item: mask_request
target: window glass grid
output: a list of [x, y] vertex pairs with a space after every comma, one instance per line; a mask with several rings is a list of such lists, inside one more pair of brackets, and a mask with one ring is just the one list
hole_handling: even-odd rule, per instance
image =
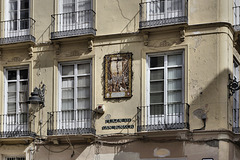
[[[28, 110], [27, 100], [28, 98], [28, 79], [24, 79], [20, 80], [22, 73], [23, 70], [22, 69], [18, 69], [12, 70], [14, 69], [11, 69], [7, 70], [7, 93], [7, 113], [10, 114], [21, 113], [25, 112], [25, 114]], [[28, 69], [24, 69], [24, 78], [28, 78]], [[10, 79], [16, 79], [14, 80], [8, 80]], [[13, 77], [15, 78], [12, 78]]]
[[[149, 95], [150, 115], [170, 114], [171, 113], [172, 114], [173, 112], [178, 111], [170, 104], [181, 103], [182, 103], [183, 99], [183, 81], [183, 55], [178, 53], [176, 54], [167, 54], [163, 55], [149, 56], [149, 91]], [[151, 64], [152, 61], [155, 64]], [[157, 64], [159, 61], [161, 64]]]

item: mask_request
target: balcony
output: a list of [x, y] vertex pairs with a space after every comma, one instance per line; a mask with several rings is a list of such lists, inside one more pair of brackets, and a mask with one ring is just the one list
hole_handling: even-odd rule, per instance
[[95, 130], [92, 121], [93, 121], [92, 117], [93, 111], [89, 109], [84, 109], [82, 110], [72, 110], [60, 111], [52, 112], [48, 113], [48, 119], [47, 134], [50, 135], [68, 135], [87, 134], [95, 134]]
[[52, 15], [52, 19], [51, 36], [51, 40], [56, 39], [70, 37], [86, 35], [94, 35], [96, 34], [95, 23], [95, 12], [92, 10], [84, 10], [86, 11], [81, 11], [66, 13]]
[[137, 113], [137, 131], [139, 132], [146, 131], [167, 130], [185, 129], [189, 129], [189, 107], [191, 107], [187, 104], [178, 103], [180, 104], [157, 105], [145, 106], [137, 108], [138, 112]]
[[147, 2], [140, 3], [140, 17], [139, 28], [141, 29], [161, 26], [179, 24], [183, 24], [188, 22], [188, 0], [158, 0], [154, 1], [152, 0]]
[[33, 131], [35, 122], [35, 118], [34, 116], [29, 114], [30, 113], [23, 113], [19, 114], [10, 114], [0, 115], [0, 120], [1, 130], [0, 135], [2, 138], [17, 137], [23, 137], [28, 136], [35, 137], [36, 134]]
[[35, 20], [31, 18], [26, 18], [28, 19], [19, 19], [15, 20], [1, 21], [0, 23], [1, 30], [0, 32], [1, 36], [0, 41], [0, 45], [7, 44], [17, 43], [24, 42], [30, 42], [34, 43], [35, 41], [35, 36], [34, 38], [35, 30]]

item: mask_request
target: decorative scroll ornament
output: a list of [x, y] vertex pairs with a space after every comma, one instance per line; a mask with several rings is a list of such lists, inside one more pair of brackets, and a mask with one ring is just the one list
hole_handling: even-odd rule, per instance
[[235, 76], [232, 80], [230, 73], [229, 75], [229, 82], [228, 86], [229, 92], [229, 97], [233, 96], [233, 95], [236, 91], [240, 89], [239, 83], [240, 82], [236, 80], [236, 78]]

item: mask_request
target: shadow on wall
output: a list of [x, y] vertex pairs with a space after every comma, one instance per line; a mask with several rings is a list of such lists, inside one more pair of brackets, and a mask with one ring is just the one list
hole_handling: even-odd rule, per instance
[[[35, 155], [34, 154], [34, 159], [41, 160], [76, 160], [82, 157], [81, 155], [83, 154], [85, 158], [91, 158], [92, 152], [90, 148], [88, 152], [85, 152], [85, 151], [88, 146], [86, 145], [45, 145], [47, 146], [42, 146], [37, 149]], [[40, 153], [42, 154], [37, 154]]]

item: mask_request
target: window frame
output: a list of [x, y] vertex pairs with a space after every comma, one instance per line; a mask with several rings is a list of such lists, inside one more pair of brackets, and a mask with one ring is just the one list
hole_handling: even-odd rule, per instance
[[[181, 64], [182, 70], [182, 90], [182, 98], [181, 102], [182, 104], [185, 103], [185, 54], [184, 50], [180, 49], [182, 50], [165, 51], [156, 53], [150, 53], [146, 55], [146, 106], [150, 106], [150, 59], [151, 57], [155, 57], [164, 56], [164, 98], [163, 105], [165, 106], [168, 104], [167, 100], [167, 96], [168, 92], [167, 87], [168, 87], [166, 81], [167, 83], [168, 78], [167, 77], [167, 70], [168, 66], [165, 66], [166, 61], [165, 63], [166, 58], [165, 57], [170, 55], [174, 55], [181, 54], [182, 56], [182, 66]], [[165, 109], [165, 107], [163, 108]], [[177, 69], [177, 66], [176, 67]]]
[[[78, 61], [64, 62], [59, 62], [58, 67], [58, 79], [59, 81], [58, 86], [59, 92], [58, 97], [59, 95], [58, 101], [59, 105], [58, 106], [57, 111], [62, 111], [62, 78], [66, 78], [64, 77], [66, 76], [62, 77], [62, 66], [65, 65], [72, 65], [76, 66], [75, 68], [74, 66], [74, 70], [78, 68], [77, 67], [78, 64], [89, 64], [90, 70], [89, 76], [90, 80], [89, 93], [89, 109], [92, 109], [92, 60], [82, 60]], [[74, 91], [74, 95], [73, 109], [74, 111], [78, 110], [77, 105], [77, 81], [78, 75], [74, 73]], [[84, 75], [87, 76], [87, 74]], [[67, 75], [66, 77], [68, 77]]]
[[[233, 128], [238, 128], [239, 126], [239, 90], [237, 90], [233, 95], [233, 118], [232, 116], [233, 120]], [[239, 80], [239, 62], [235, 59], [237, 58], [233, 58], [233, 79], [237, 78], [236, 79], [237, 83]]]
[[[27, 90], [27, 98], [29, 95], [29, 67], [27, 66], [21, 66], [19, 67], [5, 67], [4, 70], [4, 97], [5, 95], [4, 100], [5, 101], [4, 108], [4, 113], [7, 114], [8, 114], [8, 82], [9, 84], [8, 75], [8, 71], [12, 70], [16, 70], [17, 71], [16, 80], [10, 80], [10, 82], [11, 82], [15, 81], [16, 83], [16, 111], [15, 113], [16, 115], [20, 113], [26, 113], [24, 112], [20, 112], [19, 103], [20, 105], [20, 97], [19, 99], [20, 91], [20, 82], [25, 81], [27, 81], [28, 85]], [[26, 79], [20, 79], [20, 70], [24, 70], [22, 69], [27, 69], [28, 71], [28, 78]], [[26, 109], [28, 113], [29, 106], [27, 103], [27, 107]]]

